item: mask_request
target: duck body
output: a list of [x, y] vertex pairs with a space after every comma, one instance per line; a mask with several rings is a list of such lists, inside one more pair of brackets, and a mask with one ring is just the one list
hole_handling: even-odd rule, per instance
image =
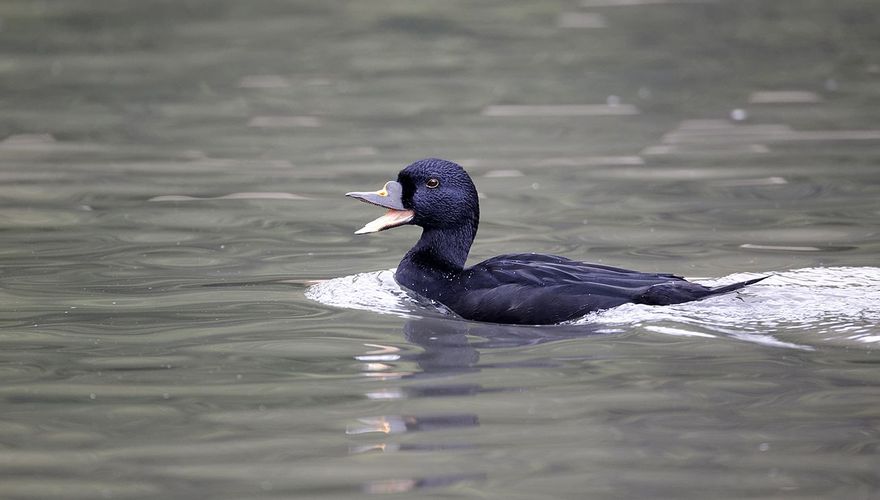
[[395, 279], [401, 286], [444, 305], [465, 319], [508, 324], [555, 324], [579, 318], [589, 313], [630, 303], [653, 305], [668, 305], [692, 301], [743, 287], [749, 282], [738, 283], [733, 287], [710, 288], [671, 274], [647, 273], [575, 261], [561, 256], [529, 253], [496, 256], [459, 272], [443, 273], [405, 259], [400, 264], [395, 273]]
[[479, 209], [476, 189], [467, 173], [455, 163], [438, 159], [426, 159], [414, 163], [401, 171], [396, 182], [390, 182], [379, 192], [347, 193], [352, 197], [390, 209], [386, 215], [366, 225], [359, 233], [375, 232], [406, 224], [414, 224], [423, 227], [422, 237], [402, 259], [395, 273], [395, 280], [403, 287], [442, 304], [463, 318], [478, 321], [512, 324], [553, 324], [575, 319], [589, 313], [629, 303], [653, 305], [666, 305], [687, 302], [736, 290], [765, 278], [710, 288], [671, 274], [647, 273], [576, 261], [560, 256], [530, 253], [500, 255], [466, 268], [465, 262], [479, 224]]

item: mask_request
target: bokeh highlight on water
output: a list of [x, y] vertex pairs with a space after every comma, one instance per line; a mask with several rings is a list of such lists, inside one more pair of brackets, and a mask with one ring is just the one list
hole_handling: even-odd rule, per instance
[[[880, 7], [866, 1], [708, 1], [598, 0], [527, 2], [305, 2], [10, 0], [0, 4], [0, 476], [1, 498], [416, 498], [875, 498], [880, 490], [876, 461], [880, 428], [878, 217], [880, 213], [880, 41], [875, 37]], [[361, 238], [351, 233], [378, 213], [341, 195], [348, 191], [378, 188], [408, 162], [427, 156], [447, 157], [468, 167], [480, 191], [483, 219], [470, 262], [508, 251], [535, 251], [641, 270], [671, 272], [712, 283], [771, 273], [773, 277], [740, 293], [667, 308], [627, 306], [554, 327], [516, 327], [463, 322], [397, 288], [390, 270], [419, 235], [410, 227]]]

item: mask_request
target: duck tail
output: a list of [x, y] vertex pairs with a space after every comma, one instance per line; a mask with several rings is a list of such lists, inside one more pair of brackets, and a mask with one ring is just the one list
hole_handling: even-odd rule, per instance
[[731, 284], [710, 288], [694, 283], [683, 280], [657, 284], [649, 287], [642, 293], [633, 298], [633, 302], [649, 305], [667, 305], [676, 304], [698, 300], [708, 297], [726, 293], [737, 290], [765, 279], [770, 275]]
[[753, 284], [761, 281], [770, 277], [772, 275], [767, 275], [756, 278], [731, 284], [717, 287], [711, 288], [707, 296], [722, 294], [732, 291], [738, 290]]

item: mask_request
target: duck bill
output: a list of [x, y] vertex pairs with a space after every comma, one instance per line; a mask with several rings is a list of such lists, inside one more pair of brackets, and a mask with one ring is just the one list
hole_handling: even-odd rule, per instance
[[350, 192], [345, 195], [364, 202], [389, 209], [384, 215], [370, 222], [354, 234], [364, 234], [377, 232], [409, 223], [415, 216], [414, 211], [404, 208], [402, 201], [402, 187], [398, 182], [388, 181], [382, 189], [374, 192]]
[[372, 233], [400, 226], [408, 223], [413, 219], [415, 214], [412, 210], [398, 210], [390, 209], [386, 214], [370, 222], [353, 234], [365, 234]]

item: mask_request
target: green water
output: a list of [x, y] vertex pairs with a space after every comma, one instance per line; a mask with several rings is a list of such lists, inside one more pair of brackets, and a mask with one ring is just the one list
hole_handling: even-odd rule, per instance
[[[878, 366], [880, 307], [880, 6], [871, 1], [701, 1], [624, 5], [593, 1], [427, 1], [309, 2], [2, 0], [0, 15], [0, 498], [419, 498], [566, 499], [669, 498], [877, 498], [880, 493], [880, 374]], [[775, 276], [739, 295], [668, 308], [626, 307], [558, 328], [516, 328], [456, 321], [406, 298], [387, 273], [419, 236], [413, 227], [355, 237], [378, 210], [342, 197], [346, 191], [377, 189], [407, 163], [429, 155], [459, 161], [470, 171], [481, 194], [482, 224], [469, 262], [508, 252], [541, 251], [604, 264], [718, 280], [771, 273]]]

